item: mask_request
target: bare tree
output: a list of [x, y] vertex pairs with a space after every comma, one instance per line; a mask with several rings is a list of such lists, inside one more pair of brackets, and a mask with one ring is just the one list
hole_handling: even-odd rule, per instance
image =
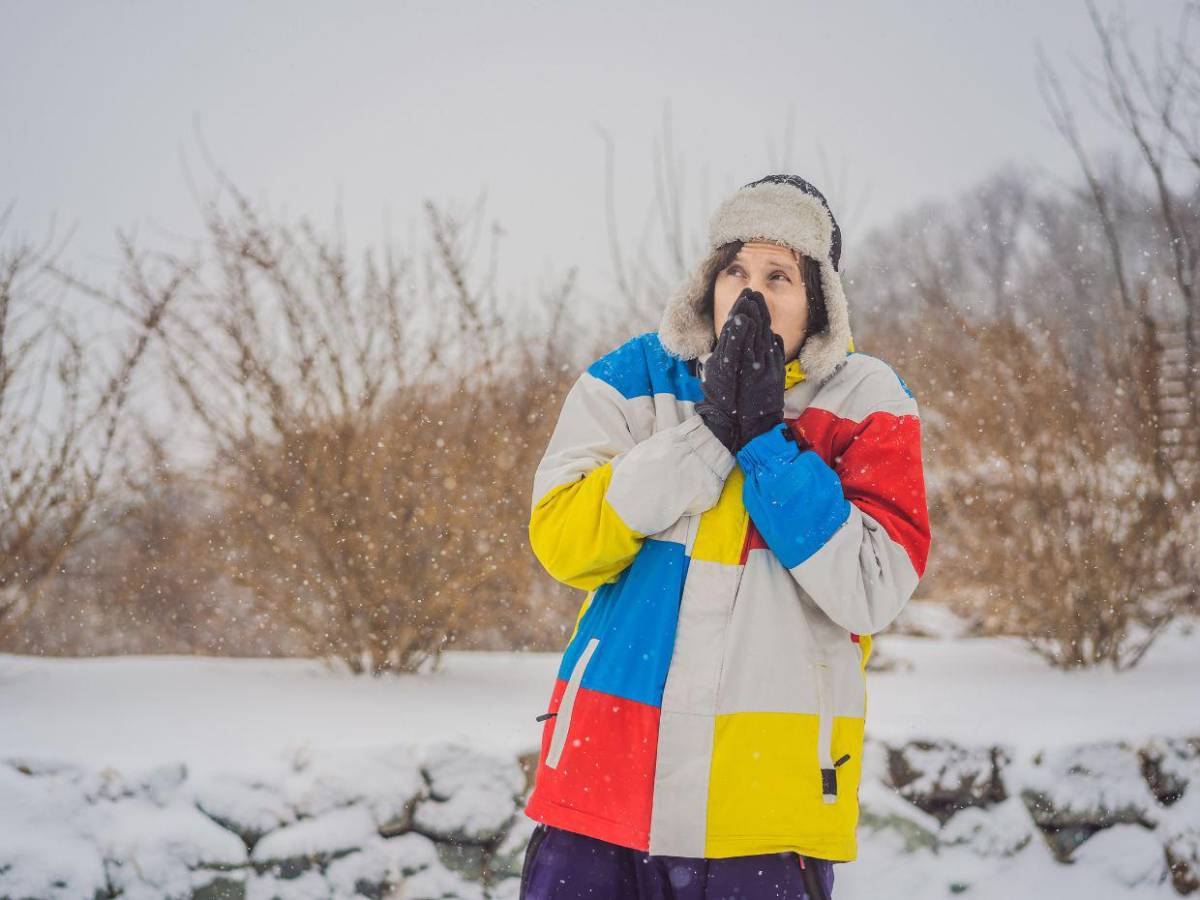
[[[1200, 194], [1200, 98], [1200, 42], [1192, 26], [1200, 11], [1200, 3], [1181, 4], [1179, 25], [1167, 43], [1159, 35], [1151, 62], [1147, 62], [1133, 45], [1131, 29], [1121, 8], [1106, 22], [1091, 0], [1086, 3], [1099, 45], [1100, 74], [1083, 73], [1091, 86], [1098, 88], [1104, 99], [1096, 104], [1122, 131], [1134, 148], [1150, 184], [1156, 215], [1158, 252], [1168, 263], [1170, 291], [1160, 298], [1160, 312], [1138, 291], [1121, 238], [1119, 199], [1113, 196], [1090, 157], [1061, 80], [1044, 54], [1039, 52], [1039, 81], [1053, 121], [1074, 152], [1104, 230], [1119, 295], [1126, 312], [1135, 318], [1141, 331], [1139, 341], [1163, 357], [1164, 379], [1153, 409], [1147, 411], [1162, 426], [1156, 431], [1161, 476], [1187, 482], [1194, 491], [1200, 457], [1200, 326], [1196, 283], [1200, 268], [1200, 218], [1195, 203]], [[1178, 162], [1191, 185], [1185, 195], [1170, 183]]]
[[[114, 346], [98, 339], [85, 340], [78, 320], [54, 308], [49, 295], [74, 281], [56, 266], [61, 249], [48, 240], [40, 246], [22, 238], [0, 250], [0, 640], [12, 634], [43, 599], [45, 586], [66, 555], [94, 533], [91, 517], [107, 484], [116, 447], [129, 413], [130, 385], [180, 284], [180, 273], [169, 273], [158, 281], [140, 280], [111, 306], [124, 318], [124, 333]], [[8, 228], [12, 205], [0, 217], [0, 239]], [[122, 248], [132, 251], [125, 237]]]

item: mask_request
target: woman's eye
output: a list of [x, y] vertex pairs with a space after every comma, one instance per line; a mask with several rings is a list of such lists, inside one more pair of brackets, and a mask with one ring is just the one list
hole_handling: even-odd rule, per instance
[[[726, 269], [726, 274], [733, 275], [743, 275], [744, 273], [741, 267], [737, 265], [733, 265]], [[772, 278], [777, 275], [790, 282], [790, 278], [783, 271], [780, 271], [773, 273]]]

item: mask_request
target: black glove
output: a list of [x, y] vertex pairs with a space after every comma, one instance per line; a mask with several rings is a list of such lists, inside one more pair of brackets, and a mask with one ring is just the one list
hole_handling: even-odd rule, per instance
[[736, 451], [738, 438], [738, 399], [739, 366], [746, 353], [746, 347], [755, 340], [758, 319], [747, 314], [750, 303], [745, 290], [728, 314], [713, 351], [703, 365], [701, 383], [704, 398], [696, 404], [695, 410], [731, 453]]
[[783, 422], [785, 373], [785, 357], [783, 340], [771, 330], [769, 310], [762, 295], [747, 289], [739, 299], [739, 303], [746, 299], [746, 315], [753, 318], [752, 338], [744, 343], [737, 390], [738, 407], [737, 450], [754, 438]]

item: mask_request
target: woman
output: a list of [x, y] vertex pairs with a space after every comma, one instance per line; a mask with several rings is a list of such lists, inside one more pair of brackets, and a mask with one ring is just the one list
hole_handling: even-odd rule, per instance
[[917, 403], [901, 378], [883, 360], [854, 351], [839, 269], [841, 234], [822, 193], [797, 176], [776, 175], [745, 185], [719, 207], [709, 225], [710, 254], [667, 303], [658, 331], [638, 335], [592, 364], [571, 389], [535, 477], [529, 534], [533, 551], [552, 577], [586, 592], [559, 668], [544, 721], [535, 785], [524, 812], [539, 823], [527, 848], [522, 894], [530, 900], [577, 898], [819, 898], [832, 892], [832, 864], [854, 860], [870, 637], [891, 623], [913, 593], [924, 570], [930, 544]]

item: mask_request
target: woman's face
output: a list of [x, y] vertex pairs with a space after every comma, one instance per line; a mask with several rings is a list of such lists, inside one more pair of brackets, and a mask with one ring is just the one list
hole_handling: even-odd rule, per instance
[[808, 324], [808, 301], [796, 253], [789, 248], [768, 242], [754, 241], [744, 244], [734, 261], [717, 274], [714, 286], [714, 335], [719, 335], [730, 310], [743, 290], [748, 287], [763, 294], [770, 314], [772, 331], [783, 339], [786, 361], [792, 360], [798, 352]]

